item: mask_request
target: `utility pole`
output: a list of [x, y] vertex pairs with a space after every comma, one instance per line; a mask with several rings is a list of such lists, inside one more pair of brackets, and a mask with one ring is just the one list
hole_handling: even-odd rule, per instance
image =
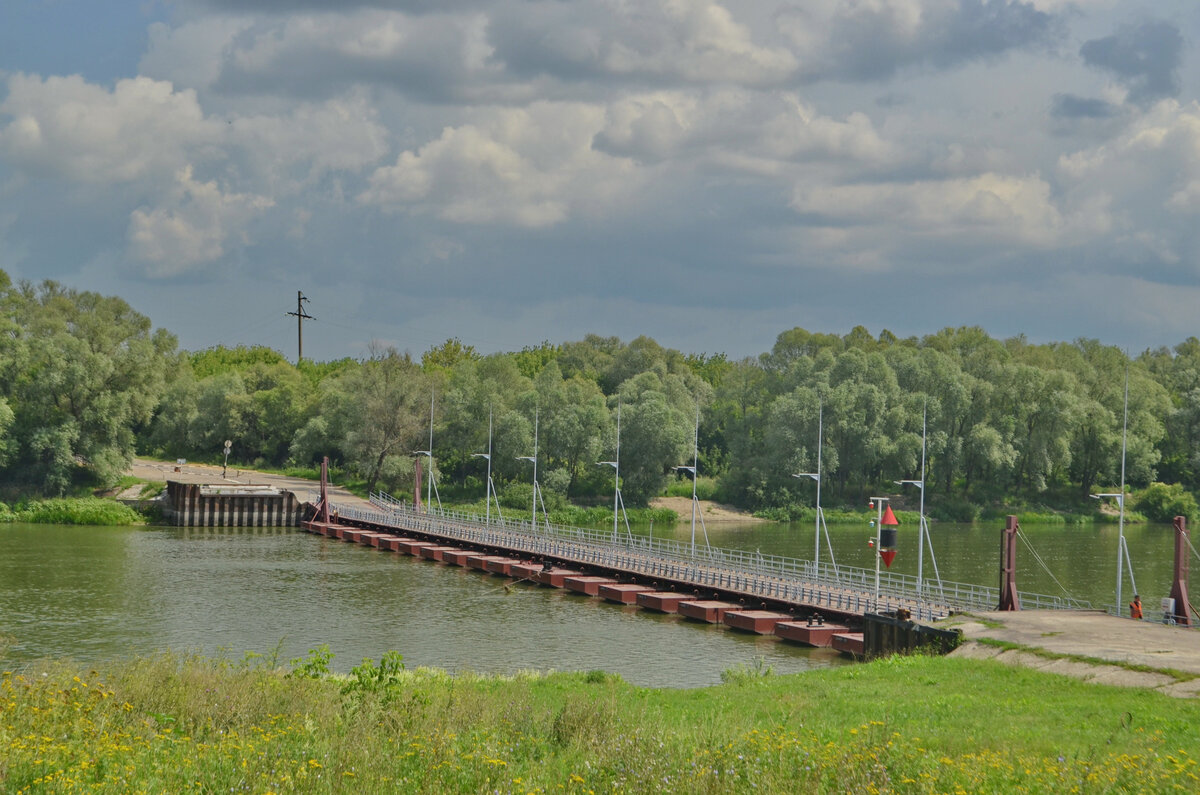
[[298, 329], [298, 351], [297, 366], [303, 357], [302, 326], [303, 319], [315, 319], [305, 312], [303, 304], [309, 301], [302, 293], [301, 291], [297, 291], [297, 310], [294, 312], [285, 313], [289, 316], [293, 316], [297, 317]]

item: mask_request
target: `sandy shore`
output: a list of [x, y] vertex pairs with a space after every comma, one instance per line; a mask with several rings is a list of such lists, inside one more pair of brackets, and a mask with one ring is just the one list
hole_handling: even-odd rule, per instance
[[[700, 500], [699, 504], [705, 523], [755, 523], [767, 521], [754, 516], [748, 512], [729, 506], [709, 501]], [[679, 517], [680, 521], [690, 521], [692, 510], [690, 497], [658, 497], [650, 501], [651, 508], [665, 508], [675, 511]]]

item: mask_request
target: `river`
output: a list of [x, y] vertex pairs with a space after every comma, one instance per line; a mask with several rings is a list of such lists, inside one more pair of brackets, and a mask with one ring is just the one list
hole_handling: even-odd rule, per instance
[[[693, 687], [719, 683], [721, 671], [760, 658], [780, 674], [843, 663], [829, 650], [816, 650], [528, 584], [506, 587], [502, 578], [315, 536], [294, 529], [100, 528], [16, 524], [0, 527], [0, 633], [9, 637], [8, 665], [49, 657], [69, 657], [88, 664], [169, 649], [240, 658], [247, 652], [276, 656], [283, 664], [324, 643], [335, 652], [333, 667], [341, 671], [393, 649], [403, 653], [407, 665], [511, 674], [520, 670], [606, 670], [640, 686]], [[1074, 596], [1100, 607], [1112, 604], [1116, 580], [1117, 527], [1033, 526], [1021, 529], [1032, 549], [1020, 545], [1018, 585], [1021, 590]], [[997, 581], [999, 525], [934, 525], [931, 534], [939, 574], [946, 580], [994, 585]], [[1127, 525], [1126, 535], [1143, 601], [1152, 611], [1170, 588], [1174, 531], [1167, 525]], [[811, 559], [812, 525], [761, 523], [712, 526], [707, 531], [710, 544]], [[841, 565], [873, 567], [869, 526], [831, 526], [834, 559]], [[916, 573], [916, 529], [902, 527], [894, 570]], [[690, 525], [681, 522], [665, 532], [662, 526], [638, 532], [690, 539]], [[933, 559], [926, 555], [924, 575], [933, 577]], [[1048, 564], [1049, 573], [1034, 562], [1033, 552]], [[1126, 579], [1123, 602], [1134, 595]]]

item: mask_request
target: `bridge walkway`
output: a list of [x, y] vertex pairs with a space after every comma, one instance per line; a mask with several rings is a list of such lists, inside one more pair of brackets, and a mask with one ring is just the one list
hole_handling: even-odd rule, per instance
[[[514, 555], [553, 560], [563, 564], [606, 570], [616, 575], [669, 581], [681, 588], [717, 590], [748, 601], [763, 600], [809, 610], [860, 616], [869, 612], [908, 611], [914, 620], [933, 622], [957, 612], [991, 611], [998, 605], [999, 589], [951, 582], [917, 582], [914, 577], [881, 571], [877, 597], [874, 571], [730, 549], [686, 545], [673, 540], [626, 536], [590, 529], [548, 525], [494, 518], [489, 522], [476, 515], [447, 511], [419, 512], [385, 494], [372, 495], [369, 506], [334, 504], [330, 508], [342, 520], [469, 545], [501, 550]], [[1087, 609], [1091, 605], [1055, 597], [1021, 593], [1022, 604], [1032, 608]]]

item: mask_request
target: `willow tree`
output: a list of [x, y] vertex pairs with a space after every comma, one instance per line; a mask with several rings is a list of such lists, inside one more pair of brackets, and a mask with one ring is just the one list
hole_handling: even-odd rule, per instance
[[429, 389], [426, 376], [408, 354], [402, 354], [391, 347], [382, 348], [373, 344], [369, 359], [359, 367], [349, 370], [339, 380], [345, 399], [336, 405], [348, 415], [338, 424], [344, 431], [343, 449], [349, 462], [364, 477], [368, 493], [372, 492], [384, 473], [396, 477], [411, 471], [411, 452], [420, 440], [427, 423]]
[[14, 284], [0, 271], [0, 322], [5, 330], [0, 371], [0, 395], [12, 410], [7, 478], [33, 482], [49, 493], [64, 493], [80, 472], [89, 472], [99, 482], [112, 483], [126, 468], [135, 450], [135, 428], [148, 423], [164, 387], [166, 375], [177, 359], [175, 337], [162, 330], [152, 330], [150, 320], [118, 298], [67, 289], [52, 281]]

